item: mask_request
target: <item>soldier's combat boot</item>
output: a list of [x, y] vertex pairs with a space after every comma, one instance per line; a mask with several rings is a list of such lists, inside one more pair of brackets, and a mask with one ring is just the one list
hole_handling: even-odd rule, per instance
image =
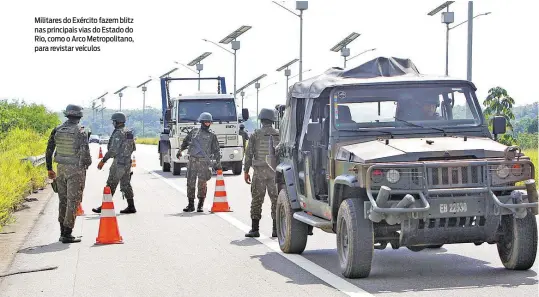
[[101, 206], [97, 208], [93, 208], [92, 211], [96, 213], [101, 213]]
[[276, 220], [273, 220], [273, 226], [272, 233], [272, 237], [277, 237], [276, 222]]
[[195, 210], [194, 203], [194, 199], [189, 199], [188, 206], [183, 209], [184, 212], [193, 212]]
[[62, 239], [64, 235], [65, 229], [63, 225], [63, 223], [59, 223], [60, 225], [61, 235], [60, 233], [59, 241], [62, 241]]
[[313, 235], [313, 226], [308, 226], [308, 235]]
[[260, 237], [259, 228], [259, 220], [257, 219], [253, 219], [252, 222], [252, 228], [246, 235], [245, 233], [245, 237]]
[[81, 239], [76, 237], [72, 236], [72, 228], [66, 227], [64, 227], [64, 233], [62, 238], [61, 239], [62, 243], [76, 243], [81, 242]]
[[205, 198], [198, 198], [197, 212], [203, 212], [203, 206]]
[[127, 199], [128, 206], [123, 210], [120, 211], [120, 213], [125, 214], [136, 213], [136, 209], [134, 205], [134, 200], [132, 199]]

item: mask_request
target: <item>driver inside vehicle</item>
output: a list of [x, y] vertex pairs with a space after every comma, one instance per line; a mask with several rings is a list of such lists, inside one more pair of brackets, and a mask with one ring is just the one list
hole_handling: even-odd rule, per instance
[[419, 120], [441, 120], [444, 119], [438, 115], [440, 114], [436, 113], [436, 110], [439, 105], [439, 101], [437, 97], [438, 96], [431, 98], [430, 98], [422, 102], [422, 118]]

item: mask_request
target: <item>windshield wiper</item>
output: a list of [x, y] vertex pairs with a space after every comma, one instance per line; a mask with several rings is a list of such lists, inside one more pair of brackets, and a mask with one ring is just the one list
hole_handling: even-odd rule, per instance
[[382, 133], [389, 134], [392, 139], [394, 138], [394, 137], [393, 133], [388, 131], [374, 130], [368, 130], [368, 128], [363, 128], [363, 127], [356, 130], [352, 129], [339, 129], [339, 131], [350, 131], [348, 132], [366, 131], [361, 129], [367, 129], [367, 131], [377, 132]]
[[431, 129], [443, 132], [445, 137], [446, 135], [447, 137], [447, 132], [444, 130], [440, 128], [430, 127], [420, 125], [409, 122], [405, 120], [400, 119], [396, 117], [393, 118], [398, 121], [403, 122], [411, 126], [427, 129]]

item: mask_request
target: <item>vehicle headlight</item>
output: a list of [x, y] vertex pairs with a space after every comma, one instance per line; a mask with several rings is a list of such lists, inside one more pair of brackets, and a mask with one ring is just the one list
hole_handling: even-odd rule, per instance
[[509, 176], [510, 170], [508, 166], [506, 165], [501, 164], [497, 166], [496, 173], [498, 177], [503, 179]]
[[393, 184], [398, 182], [400, 179], [400, 173], [399, 171], [394, 169], [389, 169], [386, 175], [386, 180], [387, 178], [388, 182], [393, 183]]
[[238, 154], [240, 152], [238, 150], [234, 150], [233, 152], [234, 154]]
[[234, 154], [230, 154], [229, 157], [230, 159], [234, 159]]

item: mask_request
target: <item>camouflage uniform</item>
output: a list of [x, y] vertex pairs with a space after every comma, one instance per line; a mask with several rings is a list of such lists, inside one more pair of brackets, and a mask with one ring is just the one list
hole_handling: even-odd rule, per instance
[[[106, 163], [110, 158], [114, 159], [109, 171], [109, 175], [106, 184], [111, 190], [111, 194], [114, 195], [119, 183], [120, 185], [120, 189], [129, 206], [125, 209], [120, 211], [120, 213], [135, 213], [136, 211], [134, 204], [134, 193], [131, 184], [131, 178], [132, 174], [131, 170], [132, 162], [132, 154], [136, 149], [136, 145], [134, 140], [134, 136], [131, 130], [126, 127], [121, 121], [119, 125], [115, 125], [115, 129], [110, 138], [107, 147], [107, 151], [101, 162]], [[101, 207], [92, 210], [95, 212], [100, 213]]]
[[52, 131], [48, 141], [46, 152], [46, 164], [48, 172], [52, 172], [52, 160], [54, 154], [54, 160], [58, 165], [58, 173], [55, 179], [59, 200], [59, 211], [58, 220], [60, 224], [61, 232], [60, 241], [65, 243], [80, 242], [80, 240], [72, 236], [72, 229], [74, 228], [76, 216], [76, 211], [83, 198], [83, 192], [85, 187], [86, 171], [88, 167], [93, 163], [90, 155], [87, 134], [79, 123], [83, 108], [71, 105], [66, 108], [65, 114], [69, 119]]
[[[211, 179], [211, 172], [209, 168], [212, 167], [211, 160], [216, 160], [217, 168], [221, 168], [220, 159], [220, 146], [216, 135], [209, 131], [209, 127], [206, 127], [202, 124], [200, 128], [196, 128], [190, 131], [184, 139], [178, 152], [178, 157], [180, 152], [188, 148], [189, 160], [187, 168], [187, 196], [189, 204], [184, 210], [186, 212], [194, 211], [195, 185], [199, 186], [197, 194], [198, 200], [197, 212], [202, 212], [203, 204], [207, 194], [207, 181]], [[211, 123], [211, 114], [209, 120]]]
[[[273, 121], [259, 117], [262, 121], [262, 127], [258, 129], [251, 135], [245, 157], [244, 172], [247, 176], [251, 167], [253, 167], [254, 171], [251, 187], [252, 202], [251, 203], [251, 217], [253, 224], [252, 230], [245, 236], [250, 237], [259, 237], [258, 228], [259, 220], [261, 219], [262, 207], [264, 200], [267, 191], [271, 201], [271, 215], [273, 222], [273, 234], [275, 234], [275, 215], [278, 192], [277, 186], [275, 182], [275, 174], [271, 167], [266, 162], [266, 156], [269, 155], [269, 146], [270, 136], [273, 137], [273, 141], [274, 145], [279, 143], [279, 132], [271, 126]], [[261, 110], [261, 115], [264, 113]], [[272, 110], [266, 109], [272, 112]]]
[[249, 139], [248, 133], [244, 130], [244, 125], [240, 125], [240, 128], [239, 135], [243, 136], [242, 137], [243, 143], [243, 147], [245, 151], [246, 144]]

